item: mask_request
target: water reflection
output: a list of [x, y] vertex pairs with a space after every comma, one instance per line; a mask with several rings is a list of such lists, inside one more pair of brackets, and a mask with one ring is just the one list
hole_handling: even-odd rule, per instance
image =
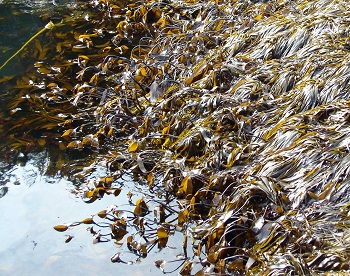
[[[17, 164], [2, 175], [9, 180], [6, 185], [2, 187], [8, 191], [7, 195], [0, 199], [0, 220], [2, 224], [0, 231], [0, 275], [60, 275], [65, 272], [71, 275], [80, 275], [83, 271], [85, 275], [99, 275], [103, 269], [103, 275], [113, 275], [126, 269], [136, 274], [144, 269], [158, 271], [150, 262], [145, 261], [135, 266], [128, 266], [111, 263], [110, 257], [114, 255], [118, 249], [114, 246], [112, 242], [100, 244], [93, 244], [91, 235], [89, 231], [83, 231], [87, 228], [85, 225], [68, 230], [66, 234], [75, 236], [69, 244], [64, 243], [64, 237], [53, 230], [53, 226], [59, 224], [73, 222], [96, 213], [111, 205], [129, 206], [126, 193], [132, 190], [134, 194], [138, 196], [133, 182], [124, 180], [122, 184], [124, 188], [121, 195], [117, 199], [113, 196], [106, 196], [100, 201], [96, 201], [92, 204], [86, 204], [74, 192], [76, 187], [70, 182], [62, 178], [52, 177], [43, 175], [49, 160], [45, 153], [29, 155], [29, 160], [24, 164]], [[130, 257], [131, 253], [125, 252]]]
[[[112, 275], [131, 269], [135, 275], [145, 275], [137, 271], [145, 271], [144, 263], [132, 268], [127, 268], [111, 263], [110, 257], [117, 253], [113, 243], [99, 244], [93, 245], [90, 231], [84, 231], [85, 226], [66, 232], [74, 237], [69, 244], [64, 242], [64, 237], [53, 230], [54, 225], [75, 221], [96, 213], [110, 205], [128, 204], [126, 195], [119, 197], [117, 203], [115, 197], [104, 197], [103, 201], [96, 201], [90, 205], [84, 203], [81, 198], [74, 193], [76, 187], [66, 179], [59, 177], [57, 172], [51, 172], [50, 164], [55, 161], [50, 159], [46, 152], [42, 152], [26, 156], [22, 155], [15, 159], [11, 156], [1, 156], [0, 167], [0, 219], [1, 223], [0, 232], [0, 275], [59, 275], [63, 274], [74, 275], [99, 275], [102, 271], [104, 275]], [[0, 53], [0, 60], [1, 64], [16, 51], [34, 34], [48, 22], [42, 22], [39, 16], [44, 10], [50, 11], [73, 1], [0, 1]], [[25, 70], [30, 61], [12, 60], [0, 73], [0, 75], [17, 74]], [[1, 100], [0, 121], [5, 115], [6, 104]], [[134, 183], [125, 181], [123, 185], [132, 189]], [[1, 98], [8, 92], [0, 90]], [[158, 270], [155, 268], [148, 268], [149, 271]], [[49, 171], [51, 176], [46, 175]]]
[[8, 187], [0, 187], [0, 198], [1, 198], [6, 195], [8, 191]]
[[[131, 178], [121, 177], [118, 183], [112, 183], [118, 188], [122, 188], [119, 196], [105, 194], [102, 200], [97, 200], [92, 204], [85, 204], [81, 198], [81, 188], [59, 175], [72, 176], [73, 167], [79, 167], [79, 161], [85, 164], [79, 168], [88, 167], [86, 161], [95, 153], [79, 151], [75, 152], [79, 158], [72, 153], [58, 153], [49, 149], [40, 153], [26, 155], [21, 153], [14, 159], [10, 151], [6, 151], [7, 156], [0, 156], [0, 187], [0, 220], [2, 224], [0, 231], [0, 275], [60, 275], [65, 272], [71, 275], [95, 275], [99, 274], [108, 275], [113, 275], [117, 273], [139, 275], [160, 274], [159, 269], [154, 266], [154, 261], [160, 259], [172, 259], [183, 251], [182, 246], [183, 235], [176, 231], [174, 239], [169, 240], [166, 250], [159, 251], [156, 247], [148, 254], [147, 259], [142, 260], [126, 247], [117, 249], [113, 242], [93, 244], [93, 240], [90, 232], [85, 230], [88, 225], [80, 225], [63, 233], [56, 233], [52, 226], [79, 221], [113, 205], [132, 214], [135, 207], [128, 202], [128, 194], [133, 195], [133, 203], [143, 197], [146, 188], [133, 182]], [[2, 32], [12, 35], [16, 39], [1, 40], [2, 46], [9, 47], [12, 53], [16, 50], [35, 33], [47, 23], [40, 20], [39, 15], [43, 11], [28, 13], [33, 7], [30, 3], [40, 3], [34, 8], [45, 9], [41, 1], [28, 2], [2, 1], [0, 5], [1, 19], [5, 24], [1, 25]], [[11, 60], [6, 69], [6, 74], [16, 74], [21, 72], [21, 68], [26, 71], [26, 66], [33, 62], [22, 60]], [[95, 162], [91, 171], [88, 176], [92, 182], [102, 176], [106, 176], [105, 167], [98, 167]], [[132, 266], [111, 263], [110, 259], [117, 251], [121, 253], [121, 259], [134, 262]], [[4, 108], [0, 112], [0, 122], [13, 121]], [[0, 89], [0, 99], [10, 100], [11, 93]], [[45, 147], [52, 147], [50, 137], [45, 134]], [[0, 126], [0, 135], [6, 133], [9, 124]], [[75, 236], [69, 243], [65, 243], [65, 234]], [[155, 209], [155, 203], [148, 202], [151, 215]], [[153, 237], [157, 237], [157, 224], [151, 230]], [[177, 213], [167, 217], [171, 221], [175, 221]], [[135, 228], [131, 224], [129, 235], [134, 235]], [[55, 6], [50, 2], [46, 2], [50, 9]], [[152, 224], [157, 220], [148, 219]], [[174, 262], [175, 268], [180, 264]], [[13, 29], [9, 26], [17, 24]], [[23, 110], [23, 119], [26, 115]], [[173, 269], [170, 263], [169, 270]], [[155, 198], [159, 201], [164, 199]]]
[[66, 220], [74, 220], [105, 207], [106, 201], [97, 202], [93, 205], [86, 205], [70, 191], [75, 187], [66, 180], [42, 176], [40, 164], [48, 161], [43, 154], [33, 155], [25, 165], [17, 165], [5, 173], [9, 181], [5, 187], [8, 191], [7, 195], [0, 200], [0, 220], [2, 224], [0, 231], [1, 242], [0, 249], [0, 274], [25, 275], [39, 274], [44, 275], [53, 275], [66, 272], [72, 275], [78, 275], [80, 270], [89, 268], [91, 275], [98, 272], [97, 265], [94, 269], [90, 264], [105, 266], [108, 272], [117, 269], [111, 265], [108, 256], [114, 254], [114, 248], [106, 246], [98, 248], [92, 246], [90, 234], [84, 231], [77, 231], [76, 236], [69, 245], [65, 244], [61, 236], [55, 234], [52, 226]]

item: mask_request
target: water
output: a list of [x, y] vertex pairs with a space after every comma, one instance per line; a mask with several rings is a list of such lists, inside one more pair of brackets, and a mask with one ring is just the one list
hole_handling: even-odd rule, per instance
[[[154, 258], [134, 265], [113, 264], [109, 259], [119, 250], [112, 242], [93, 244], [90, 232], [85, 230], [88, 226], [80, 225], [61, 234], [52, 229], [55, 225], [77, 221], [95, 214], [111, 205], [125, 206], [126, 209], [133, 210], [127, 199], [127, 193], [131, 190], [136, 197], [142, 197], [141, 193], [133, 181], [125, 179], [120, 184], [123, 188], [122, 192], [118, 197], [108, 196], [91, 204], [86, 204], [75, 192], [77, 187], [71, 182], [55, 173], [47, 174], [50, 169], [50, 156], [45, 152], [28, 155], [28, 159], [21, 158], [17, 160], [0, 161], [0, 275], [108, 275], [114, 275], [119, 273], [137, 275], [162, 274], [153, 264], [154, 260], [171, 256], [181, 253], [181, 249], [173, 245], [172, 249], [162, 252], [154, 252]], [[26, 41], [46, 24], [38, 16], [44, 12], [63, 8], [71, 2], [67, 1], [56, 3], [49, 1], [0, 1], [0, 65], [21, 47]], [[24, 73], [27, 65], [32, 61], [15, 58], [1, 71], [1, 75], [10, 75]], [[69, 243], [65, 243], [65, 234], [75, 236]], [[125, 258], [132, 258], [132, 254], [124, 250]], [[4, 110], [5, 106], [2, 101], [0, 115]], [[97, 169], [96, 177], [100, 174]], [[4, 95], [6, 90], [0, 91]]]
[[109, 257], [115, 253], [113, 246], [93, 246], [90, 233], [86, 231], [75, 231], [73, 240], [68, 244], [64, 244], [64, 237], [53, 230], [52, 226], [66, 222], [75, 221], [80, 218], [97, 212], [106, 207], [107, 201], [99, 201], [92, 205], [85, 204], [81, 199], [74, 196], [70, 190], [74, 188], [71, 183], [63, 179], [57, 179], [43, 176], [37, 165], [46, 158], [39, 154], [32, 157], [30, 161], [23, 166], [19, 165], [14, 166], [9, 172], [11, 180], [6, 186], [9, 192], [0, 200], [0, 220], [2, 224], [0, 231], [1, 242], [0, 247], [0, 275], [56, 275], [64, 273], [71, 275], [79, 275], [81, 271], [87, 271], [87, 275], [97, 275], [102, 266], [108, 275], [117, 268], [109, 261]]
[[[127, 209], [129, 205], [127, 199], [127, 192], [132, 191], [136, 197], [138, 192], [133, 182], [123, 182], [123, 192], [118, 197], [108, 196], [91, 204], [84, 203], [80, 197], [74, 194], [75, 186], [70, 182], [62, 178], [52, 177], [42, 175], [42, 171], [46, 169], [44, 165], [49, 163], [48, 156], [42, 153], [29, 156], [30, 160], [25, 164], [13, 166], [7, 173], [9, 180], [5, 186], [8, 188], [8, 193], [0, 199], [0, 219], [1, 223], [0, 234], [0, 275], [60, 275], [64, 274], [71, 275], [113, 275], [127, 271], [135, 275], [146, 275], [159, 272], [152, 262], [146, 260], [136, 265], [113, 264], [109, 259], [119, 250], [112, 242], [95, 244], [89, 231], [86, 231], [87, 225], [81, 225], [60, 234], [54, 230], [53, 226], [65, 223], [71, 223], [97, 213], [111, 205], [123, 206]], [[75, 236], [69, 243], [65, 243], [66, 234]], [[124, 250], [125, 258], [132, 258], [131, 254]], [[166, 254], [176, 253], [171, 251]]]
[[[39, 12], [46, 10], [51, 10], [55, 8], [52, 3], [48, 5], [48, 1], [0, 1], [0, 56], [0, 66], [10, 57], [33, 35], [45, 25], [39, 18]], [[0, 71], [0, 76], [22, 72], [25, 70], [26, 64], [15, 59]]]

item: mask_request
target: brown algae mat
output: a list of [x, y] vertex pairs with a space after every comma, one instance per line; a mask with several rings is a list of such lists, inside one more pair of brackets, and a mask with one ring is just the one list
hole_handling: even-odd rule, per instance
[[[25, 154], [42, 148], [54, 148], [52, 170], [56, 170], [76, 181], [86, 182], [85, 178], [98, 164], [108, 169], [106, 176], [96, 180], [91, 186], [81, 184], [81, 192], [86, 201], [91, 202], [110, 194], [119, 195], [122, 188], [115, 184], [126, 173], [147, 185], [148, 194], [134, 202], [134, 209], [128, 212], [110, 208], [80, 222], [54, 226], [59, 232], [81, 223], [94, 225], [89, 229], [98, 243], [106, 238], [94, 229], [107, 227], [111, 238], [126, 246], [137, 258], [144, 259], [154, 246], [165, 249], [174, 232], [183, 233], [183, 250], [178, 272], [183, 275], [286, 275], [345, 274], [349, 269], [350, 239], [349, 222], [350, 176], [350, 9], [347, 1], [338, 0], [302, 1], [252, 1], [246, 0], [218, 1], [147, 1], [129, 2], [98, 0], [87, 3], [75, 2], [66, 14], [43, 15], [43, 21], [52, 23], [18, 54], [21, 59], [30, 58], [34, 64], [20, 77], [1, 77], [2, 82], [10, 87], [7, 95], [8, 113], [2, 116], [1, 135], [8, 137], [5, 151]], [[166, 259], [155, 262], [162, 272], [168, 272]], [[118, 252], [111, 261], [127, 264]]]

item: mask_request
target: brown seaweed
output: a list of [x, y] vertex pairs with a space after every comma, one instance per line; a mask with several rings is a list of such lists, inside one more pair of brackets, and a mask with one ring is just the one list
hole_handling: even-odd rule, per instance
[[[245, 1], [146, 1], [131, 3], [109, 0], [76, 3], [76, 7], [24, 53], [38, 60], [25, 76], [2, 79], [11, 85], [13, 98], [7, 108], [11, 116], [1, 134], [9, 136], [8, 149], [29, 152], [49, 144], [57, 145], [65, 154], [88, 153], [76, 166], [67, 166], [66, 160], [59, 163], [63, 173], [83, 182], [95, 165], [104, 163], [110, 174], [96, 181], [83, 195], [89, 203], [108, 194], [118, 196], [121, 190], [116, 181], [129, 173], [147, 183], [150, 192], [134, 202], [134, 210], [122, 210], [115, 207], [98, 213], [99, 223], [94, 218], [54, 228], [61, 232], [85, 222], [94, 225], [90, 228], [96, 242], [112, 239], [126, 242], [128, 250], [143, 259], [153, 247], [164, 248], [175, 231], [182, 231], [184, 239], [180, 275], [228, 274], [267, 275], [311, 275], [329, 272], [346, 273], [349, 269], [349, 149], [349, 20], [350, 12], [347, 1]], [[168, 260], [159, 260], [155, 264], [166, 273]], [[111, 258], [113, 262], [126, 263], [118, 253]], [[97, 227], [110, 229], [108, 233], [97, 231]], [[190, 237], [192, 251], [187, 252]]]

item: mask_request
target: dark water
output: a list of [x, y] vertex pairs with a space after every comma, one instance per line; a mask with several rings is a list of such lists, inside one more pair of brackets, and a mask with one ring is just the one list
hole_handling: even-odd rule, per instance
[[[48, 1], [0, 1], [0, 66], [10, 57], [33, 35], [45, 25], [41, 20], [39, 15], [41, 11], [48, 12], [56, 7]], [[21, 61], [17, 58], [15, 58], [5, 67], [1, 70], [0, 75], [6, 75], [24, 71], [26, 66], [26, 61]]]
[[[140, 192], [132, 181], [123, 181], [123, 191], [117, 198], [108, 196], [91, 204], [84, 203], [80, 197], [75, 194], [75, 186], [67, 180], [57, 175], [49, 176], [45, 174], [50, 162], [50, 157], [45, 152], [30, 155], [25, 162], [20, 160], [11, 164], [0, 161], [0, 275], [63, 275], [141, 275], [162, 274], [160, 270], [153, 265], [153, 260], [144, 260], [139, 264], [130, 265], [114, 264], [109, 260], [118, 250], [112, 242], [97, 244], [93, 244], [91, 235], [86, 229], [86, 225], [82, 225], [66, 232], [74, 237], [70, 243], [64, 243], [65, 236], [52, 228], [56, 225], [78, 221], [97, 213], [111, 205], [125, 206], [129, 209], [126, 194], [131, 190], [138, 198]], [[71, 2], [33, 1], [0, 1], [0, 65], [23, 45], [26, 41], [46, 24], [41, 18], [41, 14], [51, 12], [57, 9], [63, 9]], [[14, 58], [1, 72], [0, 76], [18, 74], [25, 72], [26, 68], [31, 61]], [[164, 254], [176, 255], [176, 249], [162, 253], [158, 253], [157, 259], [164, 258]], [[2, 102], [0, 115], [5, 107]], [[127, 257], [130, 252], [123, 252]], [[104, 170], [99, 173], [103, 176]], [[0, 93], [6, 93], [3, 89]]]

